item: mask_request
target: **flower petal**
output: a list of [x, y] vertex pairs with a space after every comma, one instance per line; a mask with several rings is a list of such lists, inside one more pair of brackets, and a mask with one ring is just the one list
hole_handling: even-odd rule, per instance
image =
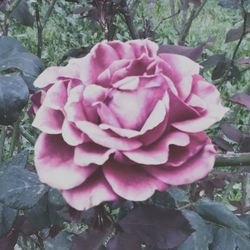
[[163, 182], [167, 184], [174, 185], [180, 185], [193, 183], [193, 182], [203, 178], [212, 170], [214, 165], [216, 152], [212, 144], [208, 144], [188, 161], [181, 166], [177, 167], [165, 167], [149, 166], [145, 169], [153, 176]]
[[[71, 67], [71, 64], [70, 64], [66, 66], [53, 66], [46, 69], [42, 72], [34, 82], [34, 86], [40, 88], [44, 88], [51, 84], [53, 84], [57, 81], [59, 77], [72, 78], [78, 78], [77, 68], [75, 67]], [[79, 59], [78, 59], [79, 61], [81, 60]]]
[[42, 133], [39, 137], [36, 143], [35, 148], [35, 165], [41, 182], [45, 183], [55, 188], [60, 189], [69, 189], [77, 186], [84, 182], [97, 168], [97, 166], [81, 167], [77, 166], [73, 161], [74, 148], [67, 145], [63, 140], [61, 136], [53, 135], [49, 135]]
[[62, 136], [65, 142], [68, 144], [72, 146], [76, 146], [84, 142], [89, 141], [89, 140], [86, 135], [85, 135], [76, 127], [74, 123], [70, 122], [69, 121], [65, 119], [62, 126]]
[[108, 163], [104, 165], [104, 175], [110, 185], [116, 194], [120, 196], [125, 199], [135, 201], [141, 201], [145, 200], [151, 196], [152, 196], [155, 190], [163, 190], [167, 188], [167, 185], [164, 184], [148, 174], [142, 167], [136, 166], [130, 166], [113, 163]]
[[133, 150], [140, 147], [143, 144], [137, 140], [133, 139], [129, 139], [116, 136], [112, 133], [111, 132], [103, 131], [100, 127], [95, 124], [85, 121], [81, 121], [76, 123], [77, 127], [84, 133], [93, 141], [98, 144], [105, 147], [120, 150]]
[[160, 141], [152, 145], [142, 148], [127, 152], [123, 152], [123, 154], [129, 158], [131, 160], [137, 163], [147, 165], [158, 165], [163, 164], [167, 162], [169, 157], [169, 145], [187, 146], [190, 142], [189, 136], [185, 133], [179, 132], [172, 132], [163, 137]]
[[38, 110], [34, 119], [32, 125], [33, 126], [41, 130], [42, 132], [50, 134], [60, 134], [62, 130], [63, 120], [64, 122], [64, 116], [62, 112], [61, 111], [52, 109], [42, 105]]
[[63, 196], [69, 205], [76, 209], [80, 211], [89, 209], [90, 208], [98, 205], [105, 201], [111, 201], [119, 199], [119, 198], [114, 192], [107, 182], [104, 177], [99, 174], [95, 174], [92, 176], [85, 182], [81, 185], [73, 189], [63, 191]]
[[65, 84], [62, 82], [56, 82], [47, 92], [43, 103], [46, 107], [51, 108], [57, 110], [63, 110], [63, 108], [66, 102], [67, 98], [67, 90]]
[[80, 145], [75, 148], [74, 161], [77, 164], [81, 166], [87, 166], [91, 164], [95, 164], [100, 165], [104, 164], [109, 158], [111, 154], [112, 154], [117, 150], [113, 149], [108, 149], [100, 146], [93, 143], [85, 143]]

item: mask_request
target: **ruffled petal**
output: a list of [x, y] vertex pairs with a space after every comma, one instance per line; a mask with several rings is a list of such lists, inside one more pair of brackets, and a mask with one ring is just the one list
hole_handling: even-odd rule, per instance
[[94, 84], [92, 85], [87, 85], [83, 92], [83, 98], [85, 102], [91, 104], [96, 102], [100, 102], [104, 101], [107, 95], [108, 91], [108, 89], [102, 87]]
[[[42, 72], [34, 82], [34, 86], [40, 88], [44, 88], [51, 84], [53, 84], [61, 77], [70, 78], [74, 78], [78, 79], [79, 78], [79, 74], [77, 72], [77, 68], [75, 67], [71, 67], [71, 64], [66, 65], [68, 66], [53, 66], [46, 69]], [[78, 59], [79, 61], [83, 59]]]
[[91, 164], [95, 164], [100, 165], [104, 164], [109, 158], [111, 154], [112, 154], [117, 150], [113, 149], [108, 149], [100, 146], [93, 143], [85, 143], [80, 145], [75, 148], [74, 161], [77, 164], [81, 166], [87, 166]]
[[200, 113], [199, 117], [195, 119], [187, 119], [186, 121], [173, 123], [173, 126], [183, 131], [194, 133], [192, 132], [198, 132], [206, 129], [216, 122], [222, 119], [224, 115], [228, 110], [228, 108], [223, 107], [221, 103], [219, 91], [211, 84], [207, 82], [200, 76], [197, 75], [193, 77], [193, 86], [192, 93], [186, 103], [190, 105]]
[[122, 165], [118, 163], [108, 163], [104, 165], [104, 175], [110, 185], [116, 194], [120, 196], [125, 199], [135, 201], [141, 201], [145, 200], [151, 196], [152, 196], [155, 190], [163, 190], [167, 188], [167, 185], [156, 179], [147, 173], [142, 167], [136, 166], [132, 166]]
[[186, 146], [190, 143], [190, 139], [188, 135], [184, 133], [180, 132], [172, 132], [163, 137], [160, 141], [154, 144], [147, 147], [142, 148], [127, 152], [122, 153], [126, 156], [131, 160], [137, 163], [147, 165], [158, 165], [163, 164], [167, 162], [169, 157], [169, 146], [172, 145], [182, 146]]
[[140, 147], [143, 144], [137, 140], [133, 139], [129, 139], [116, 136], [112, 133], [111, 132], [103, 131], [100, 127], [95, 124], [86, 121], [76, 122], [77, 127], [84, 133], [93, 141], [98, 144], [104, 147], [111, 148], [119, 150], [133, 150]]
[[33, 121], [32, 125], [40, 130], [45, 133], [52, 134], [60, 134], [62, 130], [63, 120], [64, 122], [64, 116], [62, 112], [61, 111], [52, 109], [42, 105], [37, 112], [34, 120]]
[[36, 143], [35, 148], [35, 157], [34, 157], [36, 169], [41, 182], [45, 183], [49, 185], [54, 188], [61, 189], [70, 189], [79, 185], [85, 181], [97, 168], [97, 166], [82, 167], [78, 166], [73, 162], [74, 152], [74, 148], [67, 145], [63, 140], [61, 136], [44, 134], [42, 133], [39, 137]]
[[119, 196], [116, 195], [108, 183], [102, 175], [98, 174], [95, 174], [88, 179], [88, 180], [78, 187], [74, 188], [75, 189], [66, 190], [62, 192], [63, 196], [69, 205], [76, 209], [80, 211], [89, 209], [90, 208], [98, 205], [106, 201], [111, 201], [119, 199]]
[[89, 141], [89, 140], [86, 135], [85, 135], [78, 129], [74, 123], [70, 122], [69, 121], [65, 119], [62, 126], [62, 136], [65, 142], [70, 145], [72, 146], [76, 146], [84, 142]]
[[167, 184], [174, 185], [180, 185], [189, 184], [194, 182], [205, 177], [213, 168], [215, 160], [215, 156], [216, 152], [212, 144], [206, 144], [203, 149], [190, 159], [181, 166], [177, 167], [165, 167], [149, 166], [145, 169], [153, 176], [163, 182]]
[[[199, 74], [200, 69], [200, 65], [195, 62], [192, 60], [184, 56], [175, 54], [170, 54], [164, 53], [166, 54], [159, 54], [159, 57], [165, 61], [169, 66], [170, 64], [171, 70], [168, 71], [170, 72], [166, 72], [166, 75], [172, 79], [175, 84], [177, 84], [178, 91], [179, 90], [180, 90], [184, 87], [181, 85], [181, 81], [185, 79], [186, 77], [195, 75]], [[191, 81], [190, 84], [192, 83]]]

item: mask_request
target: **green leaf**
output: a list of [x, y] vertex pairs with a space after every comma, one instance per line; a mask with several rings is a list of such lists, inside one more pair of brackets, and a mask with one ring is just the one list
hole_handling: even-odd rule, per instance
[[212, 231], [212, 227], [205, 222], [198, 214], [192, 211], [188, 210], [183, 210], [182, 212], [186, 219], [188, 220], [192, 227], [192, 228], [196, 230], [189, 236], [185, 242], [178, 247], [178, 250], [195, 250], [208, 249], [209, 244], [212, 242], [213, 238]]
[[221, 228], [213, 226], [215, 227], [215, 234], [214, 239], [211, 246], [211, 249], [216, 250], [226, 249], [229, 250], [237, 250], [235, 249], [244, 250], [249, 250], [250, 248], [250, 240], [239, 233], [236, 232], [229, 228]]
[[152, 198], [153, 202], [158, 205], [170, 208], [176, 208], [181, 206], [189, 202], [189, 198], [187, 193], [183, 190], [179, 188], [172, 186], [164, 192], [156, 192]]
[[10, 208], [1, 203], [0, 204], [0, 238], [4, 235], [9, 232], [13, 225], [15, 221], [17, 214], [17, 210]]
[[49, 228], [51, 224], [49, 217], [48, 206], [48, 201], [47, 196], [43, 196], [34, 207], [25, 211], [25, 214], [28, 220], [37, 230], [41, 230], [47, 228]]
[[235, 215], [222, 204], [217, 202], [215, 202], [205, 198], [197, 202], [194, 207], [197, 213], [207, 220], [217, 224], [220, 225], [231, 228], [235, 230], [240, 230], [242, 233], [249, 234], [249, 229], [248, 225], [243, 222]]
[[23, 150], [23, 151], [19, 153], [14, 156], [9, 160], [1, 164], [0, 165], [0, 176], [2, 175], [7, 168], [14, 166], [18, 166], [20, 168], [25, 168], [26, 165], [28, 160], [28, 150]]
[[194, 207], [197, 212], [213, 227], [213, 239], [211, 249], [216, 250], [226, 249], [229, 250], [246, 250], [250, 249], [250, 229], [248, 225], [242, 221], [222, 204], [218, 203], [219, 202], [214, 202], [208, 199], [203, 199], [198, 201]]
[[[72, 243], [72, 237], [73, 235], [66, 232], [60, 232], [57, 236], [53, 238], [49, 238], [49, 239], [45, 241], [45, 250], [69, 250]], [[82, 249], [84, 249], [84, 246], [82, 246]]]
[[14, 74], [11, 75], [1, 76], [0, 77], [0, 124], [5, 125], [13, 124], [18, 118], [22, 110], [27, 103], [28, 101], [29, 95], [29, 91], [23, 79], [23, 78], [18, 75]]
[[[21, 0], [21, 1], [13, 12], [11, 16], [12, 17], [16, 20], [24, 25], [32, 27], [34, 22], [34, 18], [30, 12], [28, 7], [27, 0]], [[0, 10], [4, 12], [5, 12], [5, 7], [7, 0], [5, 0]], [[14, 1], [12, 0], [12, 4]]]
[[23, 79], [31, 92], [35, 91], [33, 84], [33, 82], [39, 74], [44, 70], [44, 66], [42, 62], [38, 57], [31, 53], [16, 40], [16, 39], [8, 37], [2, 36], [0, 39], [0, 74], [17, 72], [21, 73]]
[[4, 173], [0, 178], [0, 200], [6, 205], [13, 208], [20, 209], [27, 209], [33, 207], [48, 190], [48, 187], [40, 182], [38, 178], [37, 174], [36, 174], [25, 169], [22, 169], [18, 167], [14, 166], [7, 169]]

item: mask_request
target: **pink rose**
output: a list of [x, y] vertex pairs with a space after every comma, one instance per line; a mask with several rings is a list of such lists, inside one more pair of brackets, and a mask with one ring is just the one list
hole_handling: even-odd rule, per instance
[[33, 125], [42, 131], [35, 145], [35, 165], [41, 181], [60, 190], [68, 203], [77, 210], [83, 210], [99, 204], [105, 201], [111, 201], [122, 198], [134, 201], [141, 201], [147, 199], [157, 190], [164, 190], [170, 185], [179, 185], [191, 183], [207, 175], [212, 168], [215, 160], [215, 150], [210, 140], [203, 131], [222, 118], [227, 109], [222, 106], [217, 89], [199, 75], [200, 65], [183, 56], [171, 54], [157, 54], [158, 46], [149, 40], [135, 40], [124, 43], [119, 41], [103, 42], [96, 45], [86, 57], [78, 59], [72, 59], [66, 67], [50, 67], [43, 72], [35, 82], [35, 86], [44, 89], [33, 97], [34, 106], [33, 110], [36, 114]]

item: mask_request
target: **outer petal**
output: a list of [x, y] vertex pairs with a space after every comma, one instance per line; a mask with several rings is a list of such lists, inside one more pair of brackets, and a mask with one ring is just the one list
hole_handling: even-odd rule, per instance
[[77, 127], [84, 133], [93, 141], [98, 144], [104, 147], [111, 148], [119, 150], [133, 150], [140, 147], [142, 144], [138, 140], [134, 139], [129, 139], [116, 136], [113, 134], [109, 132], [104, 131], [98, 126], [92, 123], [86, 121], [76, 122]]
[[194, 119], [187, 119], [186, 121], [173, 123], [173, 126], [183, 131], [190, 132], [196, 132], [201, 131], [206, 129], [216, 122], [222, 119], [223, 115], [229, 110], [222, 106], [219, 93], [215, 86], [205, 81], [202, 77], [198, 76], [194, 76], [193, 83], [193, 87], [192, 92], [189, 98], [186, 102], [191, 106], [192, 105], [200, 114], [198, 118]]
[[202, 150], [194, 156], [187, 162], [186, 162], [181, 166], [173, 168], [174, 167], [159, 167], [153, 166], [145, 168], [151, 175], [163, 182], [172, 185], [178, 185], [189, 184], [194, 182], [204, 177], [212, 170], [215, 160], [215, 154], [216, 152], [212, 144], [206, 144]]
[[111, 186], [115, 193], [124, 198], [128, 200], [139, 201], [143, 201], [152, 196], [155, 190], [163, 190], [167, 188], [165, 184], [151, 176], [141, 167], [137, 166], [132, 166], [122, 165], [118, 163], [112, 162], [114, 163], [108, 163], [104, 165], [104, 174], [108, 182]]
[[74, 161], [77, 164], [81, 166], [87, 166], [91, 164], [95, 164], [100, 165], [104, 164], [109, 158], [111, 154], [112, 154], [117, 150], [113, 149], [108, 149], [100, 146], [93, 143], [85, 143], [80, 145], [75, 148]]
[[187, 134], [180, 132], [172, 132], [163, 137], [160, 141], [150, 146], [142, 148], [127, 152], [122, 153], [126, 156], [131, 160], [137, 163], [147, 165], [158, 165], [166, 163], [169, 157], [169, 145], [187, 146], [190, 142], [189, 136]]
[[70, 122], [69, 121], [65, 119], [63, 123], [62, 130], [62, 136], [65, 142], [70, 145], [72, 146], [76, 146], [84, 142], [89, 141], [88, 137], [81, 132], [76, 126], [74, 123]]
[[84, 182], [97, 168], [97, 166], [81, 167], [77, 166], [73, 161], [74, 148], [67, 145], [60, 136], [54, 135], [48, 135], [42, 133], [39, 137], [36, 143], [35, 148], [35, 164], [40, 180], [45, 183], [55, 188], [60, 189], [69, 189], [77, 186]]
[[76, 209], [82, 211], [80, 210], [85, 210], [98, 205], [105, 201], [111, 201], [119, 199], [120, 198], [116, 195], [103, 176], [99, 174], [96, 174], [92, 176], [85, 182], [80, 186], [69, 190], [63, 191], [63, 196], [67, 202], [71, 206]]
[[[161, 58], [169, 65], [170, 65], [172, 70], [168, 72], [166, 72], [168, 77], [170, 77], [173, 81], [175, 84], [181, 83], [182, 80], [187, 77], [190, 76], [199, 74], [200, 66], [200, 65], [188, 58], [184, 56], [175, 54], [169, 54], [165, 53], [167, 54], [159, 54], [160, 58]], [[180, 86], [177, 86], [178, 90], [182, 88], [181, 84]]]
[[41, 106], [45, 97], [46, 94], [44, 90], [41, 90], [37, 92], [32, 95], [31, 94], [30, 100], [32, 101], [32, 105], [27, 112], [28, 112], [29, 115], [35, 115], [37, 111]]
[[47, 92], [43, 103], [46, 107], [51, 108], [57, 110], [63, 110], [63, 108], [66, 102], [67, 96], [67, 90], [65, 84], [62, 82], [56, 82]]
[[109, 67], [112, 62], [119, 59], [119, 57], [116, 51], [105, 41], [103, 41], [103, 42], [96, 45], [92, 48], [89, 54], [85, 57], [84, 58], [84, 63], [82, 66], [81, 74], [80, 78], [84, 84], [94, 84], [101, 73]]
[[46, 69], [41, 73], [35, 81], [34, 84], [34, 86], [40, 88], [44, 88], [51, 84], [53, 84], [57, 81], [59, 77], [72, 78], [78, 78], [77, 68], [70, 67], [70, 65], [66, 66], [53, 66]]
[[136, 58], [140, 56], [140, 55], [144, 53], [148, 55], [150, 57], [155, 57], [157, 56], [158, 46], [157, 44], [147, 39], [143, 39], [145, 40], [136, 40], [128, 41], [127, 43], [131, 46], [134, 53], [134, 55]]
[[204, 132], [200, 132], [200, 133], [189, 134], [190, 139], [190, 143], [187, 146], [181, 147], [173, 145], [170, 146], [169, 158], [167, 164], [166, 162], [166, 166], [170, 166], [177, 167], [184, 164], [186, 162], [198, 153], [204, 146], [208, 141], [208, 137], [207, 136]]
[[43, 105], [42, 105], [37, 112], [34, 120], [33, 121], [32, 126], [33, 126], [41, 130], [42, 132], [50, 134], [60, 134], [62, 130], [63, 120], [64, 122], [64, 116], [62, 112], [58, 110], [53, 110], [55, 109], [48, 108]]

